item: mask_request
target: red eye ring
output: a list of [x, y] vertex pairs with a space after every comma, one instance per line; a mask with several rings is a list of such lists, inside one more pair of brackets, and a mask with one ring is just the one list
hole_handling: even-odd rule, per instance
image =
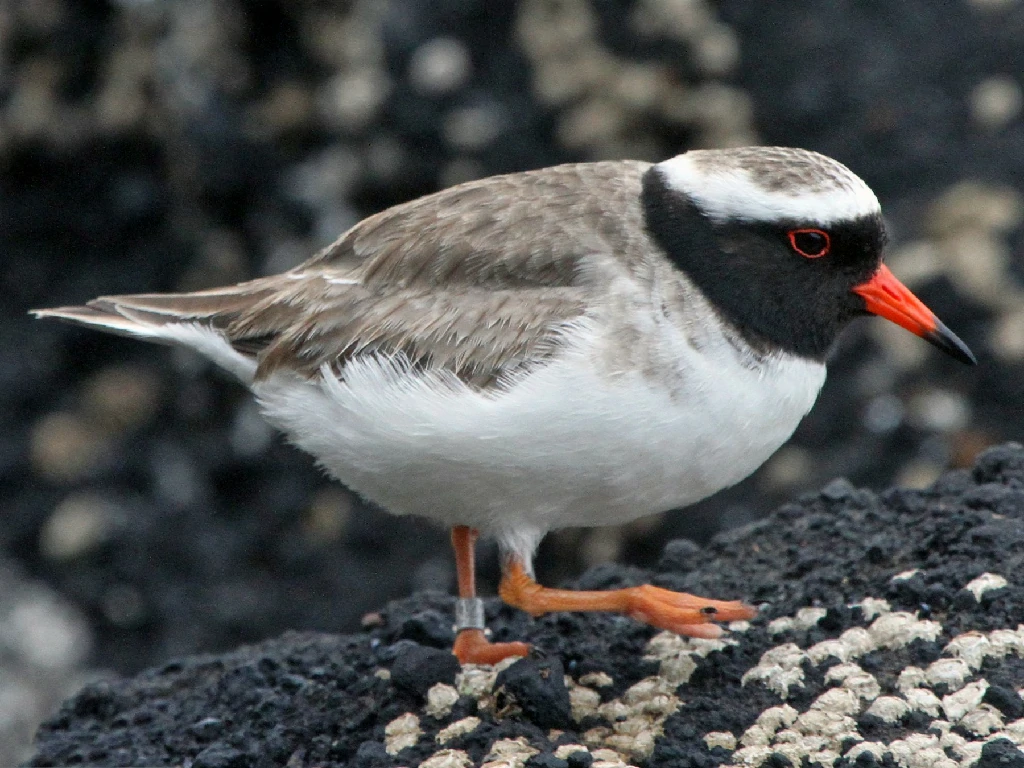
[[815, 228], [804, 228], [789, 231], [788, 236], [792, 249], [805, 258], [814, 259], [822, 257], [828, 254], [831, 248], [831, 240], [828, 232]]

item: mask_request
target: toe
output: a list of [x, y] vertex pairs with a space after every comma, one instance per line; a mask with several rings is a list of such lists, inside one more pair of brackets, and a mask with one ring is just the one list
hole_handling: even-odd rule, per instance
[[521, 642], [493, 643], [488, 640], [482, 630], [476, 629], [467, 629], [462, 631], [457, 635], [452, 652], [458, 659], [461, 664], [480, 664], [493, 665], [507, 658], [525, 656], [529, 654], [531, 645]]
[[692, 637], [715, 638], [723, 635], [723, 629], [710, 622], [726, 622], [752, 619], [756, 614], [756, 609], [739, 601], [715, 601], [648, 585], [636, 587], [636, 592], [631, 597], [629, 615], [657, 627]]

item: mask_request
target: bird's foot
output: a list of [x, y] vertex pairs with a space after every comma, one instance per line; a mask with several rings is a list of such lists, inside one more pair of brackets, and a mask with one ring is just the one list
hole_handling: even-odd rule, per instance
[[722, 601], [706, 599], [686, 593], [676, 592], [651, 585], [643, 585], [622, 590], [625, 607], [622, 612], [637, 620], [681, 635], [709, 639], [720, 637], [724, 631], [716, 622], [725, 622], [753, 619], [757, 613], [756, 609], [739, 601]]
[[507, 563], [499, 590], [502, 598], [507, 603], [537, 616], [552, 611], [604, 611], [619, 612], [656, 627], [687, 636], [712, 639], [723, 635], [723, 630], [715, 623], [751, 619], [757, 614], [756, 609], [739, 601], [716, 601], [648, 585], [605, 591], [580, 591], [543, 588], [528, 575], [520, 562], [514, 560]]
[[470, 628], [461, 630], [457, 635], [452, 651], [461, 664], [483, 664], [492, 665], [510, 657], [520, 657], [528, 655], [530, 651], [530, 645], [522, 642], [493, 643], [486, 638], [485, 630]]

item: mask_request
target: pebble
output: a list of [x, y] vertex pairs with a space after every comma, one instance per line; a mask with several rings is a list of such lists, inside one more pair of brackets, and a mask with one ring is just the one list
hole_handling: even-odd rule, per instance
[[525, 768], [568, 768], [569, 764], [566, 760], [560, 758], [550, 753], [542, 753], [530, 757], [525, 764]]
[[478, 728], [481, 723], [480, 718], [473, 716], [469, 716], [456, 721], [442, 728], [437, 734], [436, 739], [437, 743], [442, 745], [447, 743], [452, 740], [473, 732]]
[[976, 764], [977, 768], [1024, 768], [1024, 754], [1017, 745], [1005, 737], [987, 742], [981, 749], [980, 759]]
[[196, 756], [192, 764], [193, 768], [246, 768], [250, 763], [245, 753], [227, 745], [218, 743], [206, 748]]
[[391, 680], [396, 687], [419, 697], [426, 697], [431, 688], [439, 683], [451, 686], [455, 683], [456, 676], [461, 667], [454, 655], [449, 651], [418, 645], [413, 645], [400, 652], [391, 668]]
[[449, 714], [459, 698], [459, 693], [452, 685], [441, 683], [436, 683], [427, 691], [427, 701], [425, 709], [426, 714], [438, 719], [445, 717]]
[[498, 674], [495, 684], [495, 691], [502, 693], [522, 709], [524, 716], [541, 728], [566, 728], [572, 724], [570, 695], [564, 681], [564, 672], [561, 662], [556, 658], [541, 660], [523, 658]]
[[398, 754], [401, 750], [415, 745], [422, 734], [418, 717], [412, 713], [406, 713], [387, 723], [384, 729], [384, 743], [386, 752], [393, 756]]

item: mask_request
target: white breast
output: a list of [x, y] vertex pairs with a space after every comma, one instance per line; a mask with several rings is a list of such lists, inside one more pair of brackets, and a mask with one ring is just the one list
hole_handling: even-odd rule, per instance
[[527, 555], [547, 530], [564, 526], [612, 524], [695, 502], [748, 476], [789, 437], [815, 400], [826, 373], [823, 365], [784, 355], [753, 369], [741, 366], [734, 351], [726, 345], [699, 353], [681, 340], [678, 345], [678, 386], [669, 389], [632, 370], [612, 376], [592, 363], [597, 336], [583, 328], [569, 351], [500, 394], [476, 392], [452, 377], [412, 374], [401, 361], [367, 358], [346, 366], [344, 382], [328, 374], [314, 383], [279, 373], [253, 387], [268, 418], [345, 484], [396, 514], [419, 514], [445, 525], [467, 524], [498, 537], [506, 548]]

